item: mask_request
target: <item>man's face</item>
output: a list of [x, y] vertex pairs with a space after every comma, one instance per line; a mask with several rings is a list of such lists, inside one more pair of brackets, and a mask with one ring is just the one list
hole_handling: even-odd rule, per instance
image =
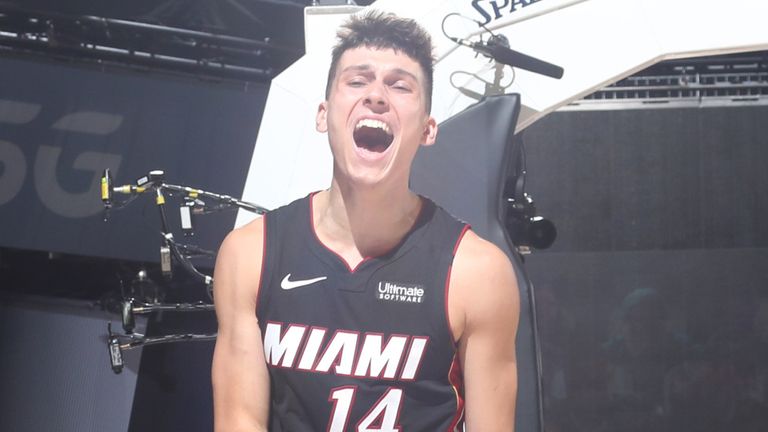
[[316, 121], [317, 131], [328, 133], [334, 160], [334, 175], [359, 184], [374, 185], [392, 181], [407, 181], [411, 164], [419, 145], [430, 145], [434, 143], [437, 132], [436, 122], [426, 111], [425, 78], [420, 66], [413, 58], [390, 49], [373, 49], [365, 47], [358, 47], [345, 52], [339, 60], [336, 75], [332, 82], [328, 100], [320, 104]]

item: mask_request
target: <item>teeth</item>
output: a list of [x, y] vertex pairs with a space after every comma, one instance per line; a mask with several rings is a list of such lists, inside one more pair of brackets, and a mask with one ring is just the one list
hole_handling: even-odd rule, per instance
[[386, 134], [391, 134], [389, 127], [387, 124], [379, 120], [371, 119], [361, 119], [357, 124], [355, 128], [356, 130], [364, 127], [375, 128], [383, 130]]

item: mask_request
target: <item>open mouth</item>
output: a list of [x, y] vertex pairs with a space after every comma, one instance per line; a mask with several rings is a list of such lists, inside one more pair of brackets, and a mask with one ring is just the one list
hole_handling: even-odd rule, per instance
[[372, 119], [363, 119], [358, 122], [353, 133], [353, 138], [357, 147], [365, 149], [371, 152], [381, 153], [387, 150], [393, 141], [394, 137], [390, 130], [389, 126], [385, 123], [381, 121]]

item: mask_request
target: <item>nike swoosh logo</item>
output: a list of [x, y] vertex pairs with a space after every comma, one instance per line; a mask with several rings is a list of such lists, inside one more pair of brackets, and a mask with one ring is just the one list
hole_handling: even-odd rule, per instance
[[290, 273], [285, 276], [280, 285], [283, 290], [289, 290], [313, 284], [320, 281], [327, 279], [327, 277], [325, 276], [310, 279], [290, 281]]

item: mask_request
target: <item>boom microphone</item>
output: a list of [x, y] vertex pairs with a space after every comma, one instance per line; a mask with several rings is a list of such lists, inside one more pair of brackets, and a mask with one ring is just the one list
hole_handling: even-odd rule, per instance
[[469, 42], [463, 39], [451, 38], [457, 44], [469, 47], [479, 53], [500, 63], [526, 70], [557, 79], [561, 79], [565, 70], [561, 67], [513, 50], [509, 48], [507, 39], [502, 35], [495, 35], [486, 42]]

